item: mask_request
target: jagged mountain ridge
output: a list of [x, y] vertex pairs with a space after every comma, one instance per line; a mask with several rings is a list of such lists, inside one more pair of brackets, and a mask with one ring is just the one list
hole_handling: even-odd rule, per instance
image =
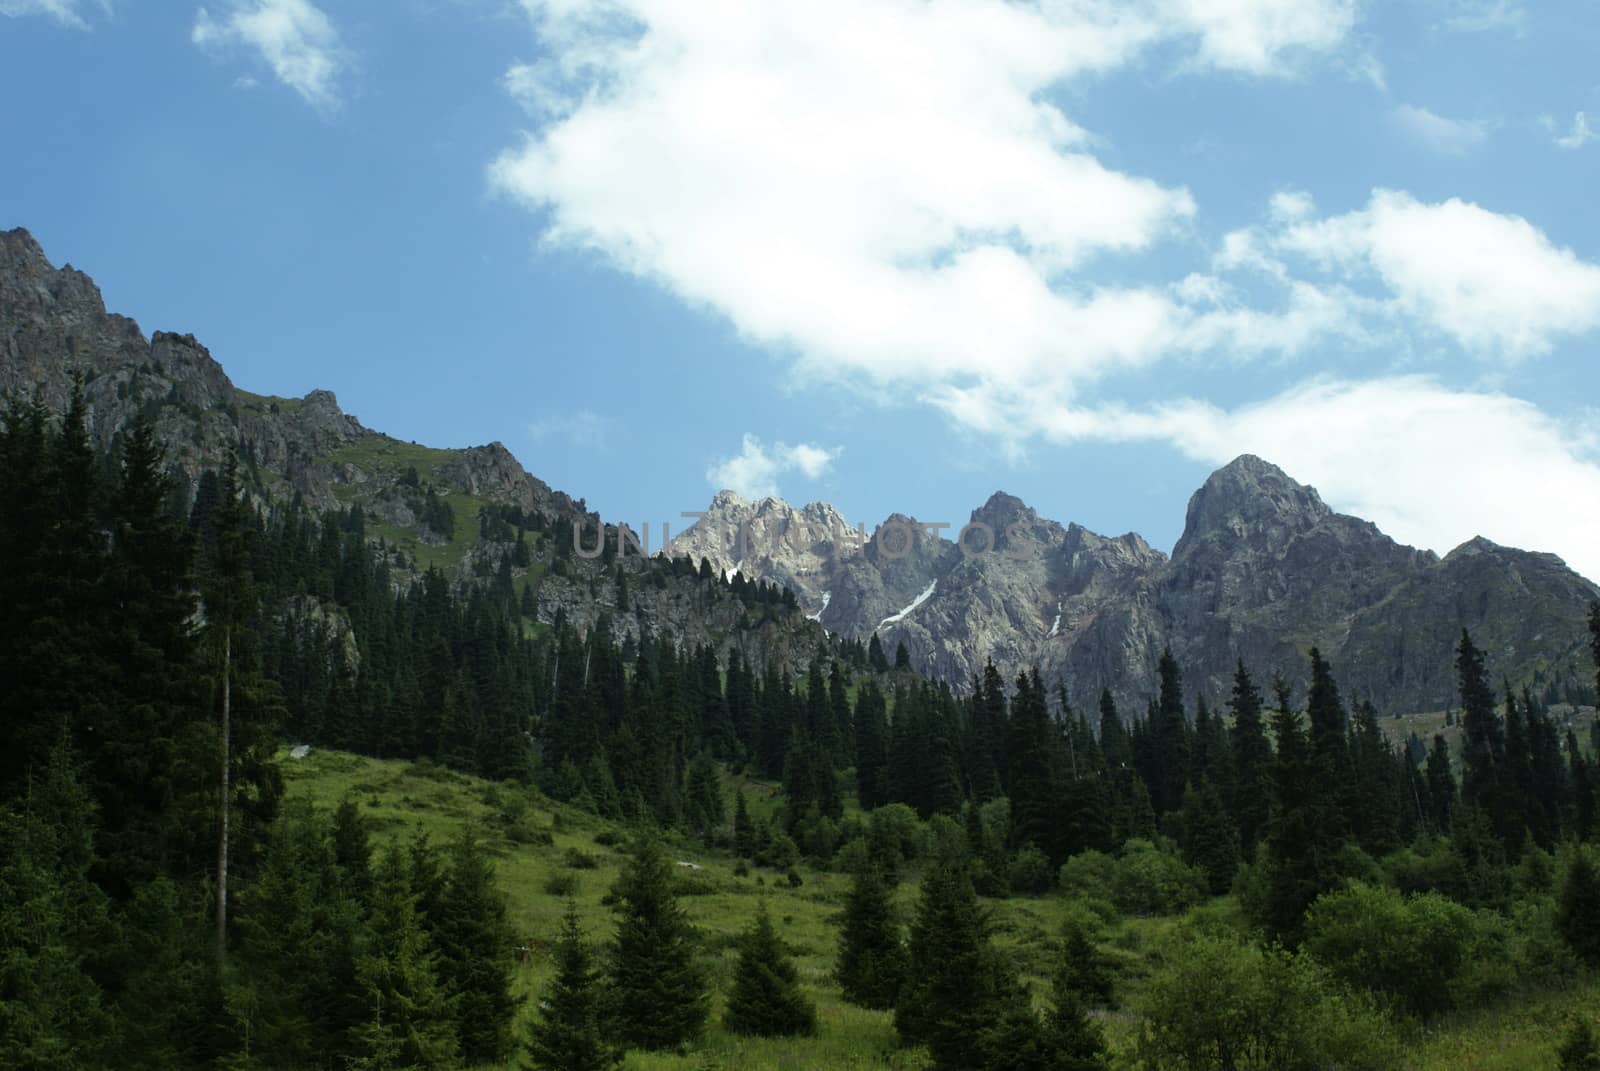
[[[905, 642], [915, 667], [963, 686], [992, 658], [1008, 676], [1032, 666], [1065, 685], [1073, 705], [1092, 709], [1102, 688], [1109, 688], [1125, 712], [1138, 711], [1156, 689], [1156, 666], [1163, 648], [1173, 650], [1192, 692], [1224, 702], [1236, 662], [1242, 658], [1264, 683], [1272, 672], [1298, 683], [1311, 646], [1321, 647], [1349, 695], [1394, 713], [1445, 709], [1454, 702], [1453, 647], [1464, 626], [1492, 656], [1495, 670], [1519, 685], [1581, 684], [1589, 675], [1583, 641], [1586, 608], [1600, 591], [1556, 557], [1473, 540], [1444, 557], [1399, 544], [1367, 521], [1334, 512], [1317, 493], [1266, 461], [1246, 454], [1213, 474], [1190, 500], [1184, 531], [1169, 558], [1132, 533], [1113, 538], [1044, 518], [1015, 497], [998, 492], [972, 514], [967, 539], [975, 551], [995, 532], [995, 546], [987, 553], [965, 553], [952, 541], [920, 531], [907, 551], [900, 545], [914, 520], [895, 514], [867, 535], [859, 527], [849, 542], [760, 542], [762, 532], [804, 530], [804, 517], [839, 517], [832, 507], [817, 502], [796, 510], [777, 498], [750, 505], [728, 491], [718, 495], [707, 515], [675, 540], [677, 550], [793, 586], [807, 609], [828, 629], [860, 638], [876, 631], [888, 649]], [[753, 516], [761, 518], [742, 557], [731, 556], [729, 534]]]
[[[372, 431], [341, 410], [332, 392], [315, 390], [298, 399], [257, 395], [236, 388], [208, 350], [191, 335], [157, 331], [146, 339], [136, 320], [106, 311], [100, 290], [89, 276], [68, 266], [54, 267], [30, 232], [21, 228], [0, 232], [0, 398], [39, 399], [55, 414], [67, 410], [75, 380], [81, 376], [89, 434], [102, 450], [114, 450], [125, 427], [140, 413], [151, 417], [173, 471], [192, 490], [203, 472], [220, 468], [230, 451], [238, 452], [250, 492], [264, 505], [285, 505], [297, 495], [314, 513], [360, 505], [369, 534], [398, 549], [390, 571], [403, 584], [428, 567], [440, 568], [457, 585], [488, 576], [517, 550], [505, 531], [486, 530], [479, 522], [479, 509], [496, 505], [543, 516], [547, 527], [576, 525], [591, 533], [599, 519], [584, 504], [529, 474], [502, 443], [454, 449], [434, 449]], [[551, 538], [534, 537], [530, 561], [513, 569], [514, 580], [534, 591], [533, 624], [550, 625], [560, 612], [580, 631], [607, 615], [618, 640], [668, 632], [688, 647], [710, 644], [725, 654], [734, 645], [756, 661], [771, 655], [792, 668], [803, 666], [824, 636], [802, 617], [754, 621], [736, 598], [711, 597], [691, 582], [642, 583], [644, 563], [636, 554], [622, 557], [621, 566], [632, 578], [623, 608], [614, 562], [572, 558], [557, 567]], [[450, 531], [440, 531], [428, 511], [435, 498], [450, 507]], [[311, 605], [294, 608], [296, 613], [327, 616], [332, 608]]]

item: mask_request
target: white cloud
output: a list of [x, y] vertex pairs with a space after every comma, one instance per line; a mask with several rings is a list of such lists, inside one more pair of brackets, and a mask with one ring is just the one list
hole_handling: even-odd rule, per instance
[[1506, 31], [1520, 37], [1525, 30], [1528, 17], [1526, 9], [1518, 0], [1453, 0], [1454, 13], [1445, 19], [1445, 24], [1448, 28], [1463, 32], [1489, 32]]
[[1448, 155], [1465, 155], [1487, 142], [1491, 126], [1488, 121], [1453, 119], [1438, 115], [1425, 108], [1408, 105], [1399, 105], [1392, 111], [1393, 120], [1404, 133], [1433, 151]]
[[[1575, 150], [1581, 148], [1589, 142], [1596, 139], [1600, 134], [1591, 128], [1585, 112], [1579, 111], [1575, 115], [1568, 132], [1554, 135], [1553, 142], [1557, 147], [1567, 150]], [[1553, 121], [1546, 119], [1544, 125], [1554, 134], [1556, 128]]]
[[1323, 267], [1354, 274], [1371, 271], [1393, 294], [1390, 310], [1444, 335], [1481, 356], [1517, 360], [1547, 352], [1558, 336], [1584, 333], [1600, 326], [1600, 266], [1584, 261], [1519, 216], [1498, 214], [1456, 198], [1437, 204], [1422, 203], [1405, 192], [1378, 189], [1365, 209], [1321, 220], [1299, 222], [1278, 231], [1269, 241], [1276, 251], [1302, 254]]
[[1109, 168], [1093, 155], [1094, 140], [1044, 94], [1067, 81], [1125, 66], [1159, 43], [1178, 47], [1191, 67], [1265, 76], [1289, 72], [1298, 58], [1340, 48], [1357, 10], [1349, 0], [1141, 0], [1058, 0], [1033, 6], [969, 0], [825, 0], [735, 4], [690, 0], [525, 0], [550, 59], [511, 70], [505, 85], [525, 103], [539, 129], [492, 165], [492, 184], [544, 214], [547, 242], [590, 250], [726, 318], [750, 339], [794, 352], [815, 371], [883, 379], [969, 376], [1066, 386], [1151, 361], [1175, 345], [1188, 314], [1164, 288], [1096, 286], [1083, 272], [1093, 260], [1137, 253], [1186, 228], [1196, 208], [1187, 190]]
[[350, 67], [350, 55], [342, 45], [337, 28], [327, 15], [309, 0], [233, 0], [227, 12], [216, 17], [203, 7], [198, 10], [191, 34], [192, 43], [203, 48], [214, 49], [242, 45], [257, 51], [278, 79], [322, 112], [330, 112], [340, 105], [340, 81]]
[[527, 428], [531, 437], [540, 442], [553, 438], [563, 438], [582, 449], [595, 449], [603, 446], [611, 430], [612, 421], [589, 410], [585, 409], [563, 414], [554, 414], [531, 421]]
[[[76, 29], [89, 29], [89, 23], [80, 10], [86, 6], [81, 0], [0, 0], [0, 16], [18, 17], [31, 16], [42, 16], [50, 18], [65, 26]], [[108, 0], [101, 0], [93, 5], [109, 14], [110, 8]]]
[[722, 459], [707, 469], [706, 478], [714, 489], [731, 489], [745, 497], [754, 499], [778, 495], [777, 477], [790, 472], [797, 472], [805, 478], [815, 480], [825, 473], [842, 452], [839, 448], [825, 448], [812, 444], [788, 445], [780, 442], [765, 446], [755, 435], [743, 435], [741, 453]]
[[1261, 75], [1276, 73], [1289, 54], [1300, 52], [1332, 52], [1342, 44], [1355, 25], [1359, 14], [1356, 0], [1178, 0], [1165, 6], [1171, 18], [1198, 34], [1197, 59], [1215, 68]]

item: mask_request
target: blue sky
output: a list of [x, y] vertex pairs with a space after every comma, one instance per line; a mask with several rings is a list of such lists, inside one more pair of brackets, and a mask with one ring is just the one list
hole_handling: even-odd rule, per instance
[[146, 328], [195, 332], [244, 389], [290, 395], [327, 387], [370, 427], [438, 446], [503, 440], [535, 474], [634, 525], [701, 508], [718, 486], [834, 503], [853, 522], [901, 511], [958, 524], [996, 488], [1018, 494], [1046, 515], [1172, 547], [1187, 497], [1211, 469], [1241, 452], [1259, 453], [1404, 541], [1443, 552], [1475, 535], [1555, 553], [1600, 578], [1600, 402], [1593, 387], [1600, 330], [1600, 72], [1600, 20], [1592, 0], [1037, 0], [826, 0], [716, 3], [702, 0], [209, 0], [0, 0], [0, 226], [28, 226], [53, 258], [92, 273], [110, 305]]

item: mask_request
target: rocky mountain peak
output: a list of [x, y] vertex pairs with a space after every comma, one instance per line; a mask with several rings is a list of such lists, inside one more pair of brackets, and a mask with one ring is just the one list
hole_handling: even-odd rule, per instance
[[1279, 543], [1294, 534], [1310, 528], [1333, 513], [1314, 488], [1297, 482], [1276, 466], [1256, 456], [1242, 455], [1213, 473], [1189, 501], [1184, 532], [1174, 551], [1175, 559], [1202, 542], [1213, 541], [1260, 544]]

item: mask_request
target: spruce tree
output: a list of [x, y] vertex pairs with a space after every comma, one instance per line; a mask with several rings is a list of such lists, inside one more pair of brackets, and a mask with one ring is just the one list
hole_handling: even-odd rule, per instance
[[581, 932], [575, 905], [568, 903], [564, 917], [562, 933], [555, 950], [556, 976], [538, 1004], [538, 1014], [530, 1031], [527, 1044], [530, 1060], [526, 1071], [611, 1071], [622, 1063], [623, 1053], [608, 1041], [601, 1012], [601, 980], [592, 962], [591, 952]]
[[58, 746], [33, 769], [37, 784], [24, 783], [24, 795], [14, 805], [0, 808], [0, 992], [0, 1067], [66, 1071], [118, 1065], [120, 1057], [100, 989], [91, 976], [89, 956], [110, 931], [105, 896], [89, 880], [94, 822], [93, 802], [76, 778], [68, 751]]
[[440, 915], [432, 927], [441, 956], [440, 977], [453, 1002], [462, 1058], [468, 1063], [487, 1063], [502, 1060], [512, 1046], [511, 1028], [517, 1004], [511, 990], [511, 952], [513, 938], [504, 897], [495, 883], [493, 866], [477, 836], [468, 828], [451, 844]]
[[439, 956], [427, 934], [410, 881], [407, 864], [397, 849], [390, 848], [379, 867], [370, 922], [356, 969], [357, 982], [368, 1000], [363, 1021], [351, 1029], [351, 1040], [360, 1055], [349, 1065], [357, 1071], [388, 1071], [393, 1068], [448, 1069], [459, 1064], [459, 1046], [454, 1024], [454, 1009], [439, 978]]
[[1285, 945], [1294, 945], [1299, 939], [1305, 911], [1316, 898], [1337, 884], [1337, 856], [1341, 843], [1333, 828], [1330, 803], [1318, 795], [1312, 775], [1312, 747], [1297, 713], [1290, 708], [1289, 686], [1279, 678], [1275, 683], [1278, 705], [1272, 719], [1277, 745], [1275, 764], [1275, 804], [1267, 838], [1269, 870], [1263, 920], [1269, 933]]
[[1239, 837], [1220, 794], [1210, 781], [1202, 781], [1198, 788], [1191, 786], [1185, 795], [1182, 813], [1182, 854], [1185, 862], [1206, 872], [1209, 891], [1214, 895], [1225, 893], [1231, 884], [1240, 862]]
[[907, 1040], [928, 1044], [936, 1071], [965, 1071], [986, 1066], [986, 1030], [1001, 1017], [1016, 988], [990, 944], [990, 920], [978, 905], [966, 862], [959, 849], [947, 843], [924, 875], [917, 913], [910, 931], [910, 971], [907, 985], [895, 1009], [895, 1029]]
[[773, 928], [766, 906], [762, 901], [753, 925], [741, 938], [741, 952], [723, 1021], [731, 1033], [771, 1037], [815, 1034], [817, 1028], [816, 1007], [800, 990], [797, 972], [786, 949]]
[[1600, 966], [1600, 871], [1588, 849], [1580, 846], [1575, 849], [1559, 890], [1557, 922], [1558, 929], [1567, 944], [1588, 966]]
[[1152, 715], [1150, 765], [1150, 790], [1156, 813], [1163, 814], [1176, 810], [1181, 806], [1190, 762], [1190, 735], [1184, 711], [1181, 672], [1169, 648], [1162, 652], [1158, 667], [1159, 697]]
[[677, 900], [672, 870], [656, 838], [646, 831], [634, 837], [630, 859], [613, 890], [619, 917], [609, 962], [609, 996], [612, 1035], [629, 1046], [650, 1050], [669, 1050], [685, 1045], [700, 1037], [709, 1011], [706, 979], [697, 961], [699, 940]]
[[1237, 663], [1229, 706], [1233, 721], [1230, 733], [1233, 768], [1231, 808], [1239, 827], [1242, 856], [1252, 858], [1256, 845], [1264, 833], [1270, 816], [1272, 797], [1272, 751], [1264, 730], [1262, 718], [1263, 705], [1262, 698], [1242, 660]]
[[1426, 779], [1429, 807], [1429, 819], [1432, 831], [1438, 835], [1447, 835], [1451, 832], [1453, 816], [1457, 801], [1457, 788], [1447, 744], [1442, 734], [1434, 734], [1426, 764]]
[[1496, 712], [1482, 653], [1474, 644], [1464, 628], [1457, 649], [1456, 667], [1461, 698], [1462, 758], [1461, 802], [1463, 806], [1481, 811], [1494, 832], [1503, 838], [1511, 835], [1512, 819], [1503, 788], [1503, 769], [1505, 762], [1504, 726]]
[[906, 979], [908, 960], [901, 929], [893, 910], [892, 889], [876, 860], [870, 860], [856, 872], [844, 912], [835, 974], [846, 1000], [863, 1007], [882, 1010], [892, 1008]]
[[1044, 1019], [1044, 1036], [1051, 1059], [1045, 1066], [1050, 1071], [1107, 1071], [1109, 1064], [1103, 1033], [1086, 1012], [1090, 1004], [1110, 1005], [1112, 996], [1110, 972], [1104, 958], [1094, 946], [1085, 927], [1080, 923], [1068, 923], [1052, 971], [1052, 998]]
[[254, 1054], [269, 1066], [310, 1067], [321, 1061], [343, 1062], [363, 1055], [353, 1035], [370, 1013], [356, 972], [365, 932], [365, 904], [337, 859], [337, 845], [326, 817], [303, 802], [289, 805], [275, 823], [259, 876], [240, 895], [237, 925], [239, 956], [235, 957], [235, 996]]

